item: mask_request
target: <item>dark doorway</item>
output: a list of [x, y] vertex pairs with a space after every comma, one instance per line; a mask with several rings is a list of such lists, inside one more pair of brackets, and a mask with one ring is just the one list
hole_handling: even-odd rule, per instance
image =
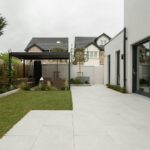
[[35, 84], [38, 84], [40, 79], [42, 75], [42, 68], [41, 61], [35, 61], [34, 64], [34, 72]]
[[116, 55], [117, 57], [117, 63], [116, 61], [117, 65], [116, 63], [117, 67], [117, 85], [120, 85], [120, 51], [117, 51]]
[[111, 57], [112, 56], [108, 55], [108, 84], [110, 84], [110, 79], [111, 67]]

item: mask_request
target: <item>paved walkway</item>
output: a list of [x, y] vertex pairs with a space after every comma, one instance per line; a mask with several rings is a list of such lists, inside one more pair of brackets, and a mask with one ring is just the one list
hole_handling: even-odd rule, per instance
[[29, 113], [8, 132], [0, 141], [0, 150], [150, 150], [150, 99], [148, 98], [133, 94], [121, 94], [106, 88], [103, 86], [90, 86], [88, 87], [72, 87], [72, 92], [74, 107], [74, 111], [32, 111]]

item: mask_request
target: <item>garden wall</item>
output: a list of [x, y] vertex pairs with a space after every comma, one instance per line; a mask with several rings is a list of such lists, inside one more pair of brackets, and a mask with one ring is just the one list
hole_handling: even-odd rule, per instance
[[[90, 83], [93, 84], [103, 84], [104, 82], [104, 69], [103, 65], [99, 65], [101, 66], [81, 66], [81, 72], [83, 72], [83, 76], [87, 76], [90, 77]], [[72, 65], [71, 68], [71, 78], [74, 78], [78, 76], [79, 68], [79, 66], [77, 65]]]
[[[93, 84], [103, 84], [104, 82], [104, 77], [103, 73], [104, 73], [103, 65], [95, 67], [93, 66], [81, 66], [81, 71], [83, 72], [83, 76], [87, 76], [90, 77], [90, 83]], [[57, 69], [57, 65], [55, 64], [43, 64], [42, 67], [42, 76], [45, 78], [49, 78], [53, 79], [54, 77], [54, 73], [55, 73]], [[65, 79], [67, 80], [68, 78], [68, 64], [59, 64], [58, 66], [59, 76], [60, 78]], [[71, 78], [76, 78], [78, 75], [79, 70], [79, 66], [77, 65], [71, 65], [70, 72], [71, 70]]]

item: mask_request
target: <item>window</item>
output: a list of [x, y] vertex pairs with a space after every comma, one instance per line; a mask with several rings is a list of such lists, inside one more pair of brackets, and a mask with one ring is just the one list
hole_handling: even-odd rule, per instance
[[94, 51], [89, 51], [89, 58], [92, 58], [93, 59], [98, 57], [98, 52]]

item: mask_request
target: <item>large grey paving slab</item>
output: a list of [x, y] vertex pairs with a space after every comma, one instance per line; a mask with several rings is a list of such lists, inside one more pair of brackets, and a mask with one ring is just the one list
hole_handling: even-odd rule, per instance
[[73, 128], [72, 111], [43, 111], [39, 110], [41, 111], [31, 111], [15, 125], [1, 140], [0, 138], [0, 150], [51, 150], [49, 149], [58, 150], [74, 150], [74, 139]]
[[102, 85], [97, 85], [89, 87], [72, 87], [72, 93], [74, 108], [73, 115], [75, 138], [75, 149], [78, 150], [111, 150], [115, 149], [116, 150], [149, 150], [150, 148], [150, 99], [146, 97], [135, 94], [122, 94], [118, 92], [108, 89]]

